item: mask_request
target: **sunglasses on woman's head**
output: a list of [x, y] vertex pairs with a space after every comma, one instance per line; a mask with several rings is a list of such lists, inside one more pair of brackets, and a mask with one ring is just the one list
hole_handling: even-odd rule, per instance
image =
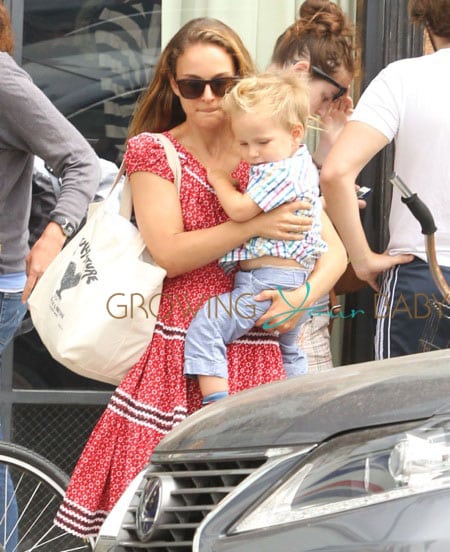
[[329, 75], [316, 66], [311, 66], [311, 70], [314, 75], [329, 83], [338, 88], [338, 92], [333, 95], [332, 100], [336, 101], [342, 97], [347, 91], [347, 87], [344, 87]]
[[195, 99], [199, 98], [203, 95], [206, 85], [209, 85], [213, 94], [218, 97], [223, 97], [227, 91], [233, 87], [239, 80], [239, 77], [219, 77], [209, 80], [193, 78], [181, 79], [175, 81], [182, 97], [186, 99]]

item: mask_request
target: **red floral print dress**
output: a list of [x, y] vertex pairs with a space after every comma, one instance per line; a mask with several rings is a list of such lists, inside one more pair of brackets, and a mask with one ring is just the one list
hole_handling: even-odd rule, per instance
[[[178, 423], [201, 406], [201, 397], [196, 380], [183, 376], [185, 333], [196, 311], [207, 299], [232, 289], [232, 275], [225, 274], [216, 261], [206, 266], [173, 278], [166, 278], [154, 334], [146, 351], [116, 389], [107, 407], [94, 429], [76, 465], [64, 500], [57, 514], [56, 523], [69, 532], [85, 537], [97, 534], [106, 516], [131, 481], [148, 462], [152, 451], [163, 437]], [[278, 342], [269, 334], [257, 328], [227, 347], [230, 394], [285, 377]], [[179, 193], [185, 231], [191, 231], [211, 227], [226, 221], [226, 215], [221, 207], [213, 189], [207, 182], [205, 167], [167, 132], [178, 153], [182, 170], [182, 179]], [[125, 159], [128, 176], [137, 171], [147, 171], [173, 182], [174, 176], [168, 164], [163, 147], [148, 133], [143, 133], [129, 140]], [[233, 174], [244, 190], [248, 177], [248, 165], [241, 163]]]

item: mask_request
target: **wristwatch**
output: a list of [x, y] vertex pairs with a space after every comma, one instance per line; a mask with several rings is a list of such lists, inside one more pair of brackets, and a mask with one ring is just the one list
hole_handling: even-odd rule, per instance
[[61, 228], [65, 236], [70, 238], [74, 234], [76, 229], [74, 224], [69, 221], [65, 216], [59, 215], [54, 215], [50, 217], [50, 221], [57, 223]]

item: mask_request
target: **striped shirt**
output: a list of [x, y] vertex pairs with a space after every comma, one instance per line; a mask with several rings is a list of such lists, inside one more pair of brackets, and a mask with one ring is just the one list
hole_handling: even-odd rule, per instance
[[241, 246], [232, 250], [222, 257], [220, 263], [227, 272], [240, 261], [267, 256], [273, 256], [294, 259], [308, 270], [313, 270], [316, 259], [327, 250], [327, 246], [321, 237], [321, 226], [320, 217], [322, 205], [319, 195], [319, 176], [306, 145], [302, 144], [292, 157], [279, 161], [255, 165], [250, 168], [249, 182], [246, 192], [265, 213], [285, 203], [299, 199], [310, 201], [313, 220], [313, 224], [311, 230], [305, 233], [303, 239], [286, 241], [268, 239], [261, 237], [255, 237], [246, 242]]

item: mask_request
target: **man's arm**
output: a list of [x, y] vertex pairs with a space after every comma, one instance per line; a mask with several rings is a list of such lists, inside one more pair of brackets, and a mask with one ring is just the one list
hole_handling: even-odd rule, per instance
[[224, 210], [230, 218], [236, 222], [244, 222], [261, 213], [262, 209], [255, 203], [248, 194], [242, 193], [237, 189], [229, 175], [225, 171], [214, 169], [216, 170], [208, 170], [208, 180], [215, 190], [218, 198]]
[[55, 175], [61, 177], [61, 192], [55, 207], [49, 217], [55, 221], [49, 223], [40, 237], [32, 248], [26, 259], [27, 282], [21, 300], [26, 301], [38, 279], [60, 250], [71, 230], [76, 230], [86, 213], [89, 203], [94, 195], [100, 180], [100, 166], [95, 152], [75, 127], [59, 112], [42, 92], [23, 73], [21, 92], [14, 100], [17, 104], [17, 108], [14, 112], [17, 119], [16, 128], [27, 150], [45, 160], [54, 171]]

